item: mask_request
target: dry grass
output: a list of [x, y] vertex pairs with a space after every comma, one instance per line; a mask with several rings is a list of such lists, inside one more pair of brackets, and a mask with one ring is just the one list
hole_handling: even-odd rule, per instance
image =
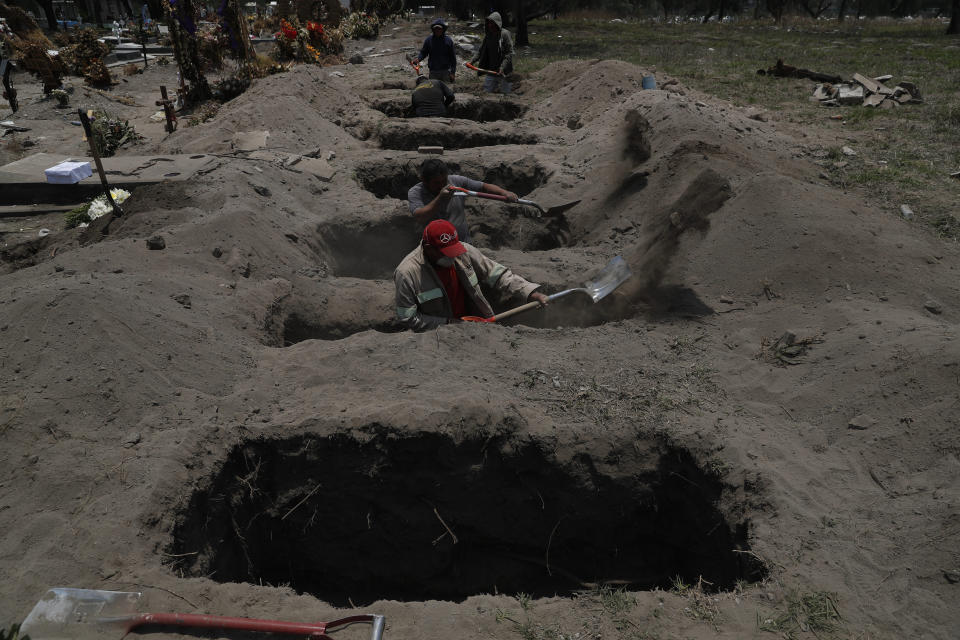
[[823, 591], [801, 592], [794, 591], [788, 594], [786, 601], [786, 609], [768, 614], [757, 613], [757, 625], [760, 630], [775, 633], [788, 640], [792, 640], [808, 633], [820, 639], [828, 638], [840, 630], [842, 618], [836, 604], [837, 597], [834, 593]]
[[[890, 19], [833, 21], [787, 18], [779, 26], [768, 20], [743, 20], [729, 24], [667, 23], [641, 22], [613, 23], [593, 15], [578, 20], [566, 15], [560, 20], [530, 22], [531, 48], [518, 55], [516, 66], [519, 73], [529, 74], [556, 60], [574, 58], [617, 58], [676, 77], [685, 85], [741, 106], [751, 105], [769, 110], [773, 120], [816, 129], [856, 147], [858, 156], [844, 164], [827, 157], [817, 160], [830, 181], [841, 189], [854, 189], [867, 200], [896, 216], [902, 203], [910, 204], [918, 221], [942, 237], [956, 239], [960, 233], [960, 223], [954, 215], [960, 196], [960, 181], [949, 177], [960, 165], [960, 38], [945, 36], [946, 23], [938, 20], [895, 21]], [[894, 81], [909, 80], [921, 87], [925, 102], [888, 111], [859, 107], [843, 107], [831, 110], [808, 100], [815, 84], [811, 81], [758, 76], [756, 70], [772, 66], [781, 57], [787, 64], [848, 77], [858, 72], [871, 77], [891, 73]], [[841, 121], [828, 119], [836, 113], [845, 116]]]

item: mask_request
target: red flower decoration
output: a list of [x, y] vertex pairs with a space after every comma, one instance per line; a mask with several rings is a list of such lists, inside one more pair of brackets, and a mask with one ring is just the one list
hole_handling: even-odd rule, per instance
[[281, 29], [285, 37], [290, 40], [295, 40], [297, 37], [297, 31], [291, 24], [284, 20], [285, 21], [281, 21]]
[[323, 32], [323, 25], [319, 23], [312, 21], [307, 21], [307, 30], [315, 33], [322, 34]]

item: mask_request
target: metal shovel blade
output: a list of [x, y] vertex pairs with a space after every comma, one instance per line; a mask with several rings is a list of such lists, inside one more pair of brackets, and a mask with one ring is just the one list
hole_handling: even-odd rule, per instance
[[597, 274], [595, 278], [584, 283], [583, 287], [575, 288], [562, 291], [548, 296], [551, 301], [577, 291], [582, 291], [591, 297], [594, 303], [608, 295], [633, 275], [628, 264], [621, 256], [616, 256]]
[[558, 216], [568, 210], [572, 208], [581, 202], [581, 200], [577, 200], [548, 208], [542, 215], [549, 216]]
[[34, 608], [21, 626], [21, 634], [28, 634], [34, 640], [88, 640], [110, 638], [122, 639], [131, 629], [146, 625], [167, 625], [186, 628], [210, 628], [282, 634], [329, 639], [328, 630], [360, 622], [371, 622], [371, 640], [381, 640], [384, 627], [384, 616], [368, 614], [351, 616], [328, 622], [305, 623], [199, 614], [163, 613], [140, 613], [137, 608], [142, 594], [135, 592], [121, 592], [68, 588], [55, 588], [48, 591], [43, 598]]
[[33, 609], [21, 625], [20, 635], [29, 635], [32, 640], [70, 640], [75, 639], [121, 637], [124, 633], [131, 617], [136, 615], [141, 592], [122, 592], [69, 588], [55, 588], [49, 590]]

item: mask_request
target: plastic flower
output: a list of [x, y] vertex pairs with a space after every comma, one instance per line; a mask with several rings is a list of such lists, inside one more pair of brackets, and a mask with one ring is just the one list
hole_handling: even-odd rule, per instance
[[[87, 212], [88, 217], [92, 221], [112, 211], [112, 208], [105, 195], [101, 195], [92, 201]], [[132, 194], [124, 189], [112, 189], [110, 193], [114, 201], [119, 204], [125, 201]]]
[[281, 29], [284, 35], [287, 39], [294, 40], [297, 38], [297, 31], [290, 23], [285, 20], [281, 20]]

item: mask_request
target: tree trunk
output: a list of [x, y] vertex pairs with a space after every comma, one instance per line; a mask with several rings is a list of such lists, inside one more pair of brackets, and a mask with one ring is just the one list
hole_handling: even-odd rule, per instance
[[951, 20], [946, 33], [951, 35], [960, 34], [960, 0], [953, 0], [952, 5], [952, 13]]
[[703, 17], [701, 21], [702, 25], [708, 23], [713, 14], [714, 10], [714, 6], [712, 2], [708, 5], [707, 12]]
[[529, 46], [529, 39], [527, 21], [525, 10], [525, 4], [524, 0], [515, 0], [514, 7], [517, 22], [516, 29], [515, 45], [518, 47], [525, 47]]
[[58, 30], [57, 18], [54, 9], [52, 0], [38, 0], [47, 20], [49, 30], [54, 31]]
[[845, 14], [848, 2], [848, 0], [840, 0], [840, 4], [838, 10], [838, 22], [843, 22], [845, 18]]
[[718, 18], [718, 22], [722, 23], [724, 19], [725, 15], [725, 4], [726, 4], [725, 0], [719, 0]]

